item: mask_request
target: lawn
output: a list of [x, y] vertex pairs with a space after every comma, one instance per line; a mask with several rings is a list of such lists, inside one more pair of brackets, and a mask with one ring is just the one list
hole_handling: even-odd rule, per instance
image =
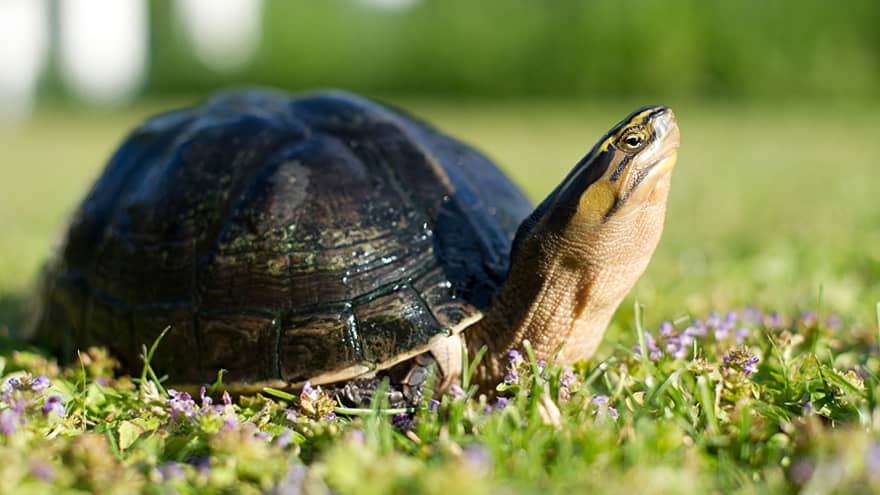
[[[598, 356], [569, 372], [518, 360], [520, 382], [509, 385], [507, 404], [484, 403], [466, 393], [449, 395], [410, 414], [388, 416], [365, 411], [331, 418], [333, 401], [317, 392], [296, 397], [270, 395], [241, 399], [234, 404], [170, 395], [156, 381], [113, 377], [109, 359], [94, 350], [79, 368], [60, 369], [10, 341], [0, 359], [0, 375], [6, 383], [0, 413], [0, 476], [8, 485], [36, 493], [61, 488], [124, 492], [133, 488], [155, 492], [292, 490], [284, 493], [385, 493], [390, 491], [495, 493], [504, 492], [705, 493], [711, 491], [828, 493], [880, 489], [880, 463], [877, 344], [880, 292], [880, 209], [877, 204], [880, 145], [875, 106], [696, 104], [670, 101], [679, 118], [682, 141], [664, 237], [649, 270], [617, 313]], [[0, 128], [0, 331], [13, 335], [19, 327], [31, 283], [61, 225], [125, 132], [145, 116], [171, 104], [156, 102], [108, 114], [58, 107], [42, 109], [24, 126]], [[487, 151], [537, 202], [608, 128], [642, 103], [394, 101]]]

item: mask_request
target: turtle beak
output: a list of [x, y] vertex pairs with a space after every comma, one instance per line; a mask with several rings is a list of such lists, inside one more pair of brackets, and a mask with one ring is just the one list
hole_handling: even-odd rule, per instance
[[672, 111], [666, 107], [662, 107], [650, 117], [651, 125], [656, 138], [650, 149], [643, 150], [644, 158], [635, 164], [637, 181], [632, 185], [627, 198], [628, 202], [636, 204], [649, 204], [659, 201], [665, 201], [665, 192], [657, 196], [662, 191], [668, 191], [672, 171], [677, 161], [677, 153], [680, 143], [680, 134], [676, 119]]
[[654, 132], [657, 137], [656, 143], [657, 149], [652, 154], [659, 158], [649, 163], [647, 169], [649, 176], [656, 176], [663, 175], [672, 170], [677, 160], [677, 151], [680, 145], [680, 133], [675, 116], [671, 109], [665, 107], [661, 107], [656, 114], [651, 117], [651, 122]]

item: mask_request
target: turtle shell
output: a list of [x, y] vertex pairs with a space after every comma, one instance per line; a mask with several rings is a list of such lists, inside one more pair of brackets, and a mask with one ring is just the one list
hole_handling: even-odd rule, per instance
[[402, 112], [352, 94], [333, 91], [296, 97], [267, 89], [222, 93], [199, 107], [158, 115], [134, 131], [119, 148], [71, 220], [64, 242], [43, 272], [41, 307], [34, 327], [36, 339], [68, 358], [89, 345], [106, 345], [129, 370], [140, 371], [142, 352], [170, 325], [151, 364], [176, 382], [195, 383], [213, 379], [220, 368], [228, 371], [226, 382], [302, 381], [331, 382], [387, 366], [427, 349], [430, 339], [460, 331], [478, 318], [505, 277], [511, 241], [521, 220], [533, 210], [528, 200], [484, 155]]

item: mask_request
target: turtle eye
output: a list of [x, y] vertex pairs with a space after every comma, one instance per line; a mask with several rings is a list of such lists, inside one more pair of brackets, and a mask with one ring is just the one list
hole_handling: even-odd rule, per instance
[[630, 150], [637, 150], [643, 145], [645, 141], [645, 137], [643, 133], [644, 132], [636, 131], [634, 132], [630, 132], [626, 134], [622, 137], [621, 141], [624, 147]]

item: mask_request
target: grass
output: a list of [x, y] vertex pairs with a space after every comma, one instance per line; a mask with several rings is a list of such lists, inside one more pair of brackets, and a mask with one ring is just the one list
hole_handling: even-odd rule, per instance
[[[679, 117], [683, 138], [664, 238], [650, 268], [616, 316], [598, 356], [567, 372], [524, 359], [515, 362], [519, 382], [506, 385], [507, 406], [473, 397], [469, 391], [449, 395], [410, 414], [389, 417], [375, 411], [335, 417], [333, 400], [317, 391], [294, 397], [268, 393], [226, 405], [170, 394], [153, 380], [115, 376], [111, 359], [95, 349], [83, 354], [81, 366], [61, 369], [8, 338], [0, 354], [0, 376], [7, 385], [0, 410], [0, 435], [0, 479], [21, 493], [50, 491], [247, 492], [311, 493], [470, 492], [728, 493], [844, 493], [880, 489], [877, 329], [880, 320], [880, 210], [876, 206], [876, 166], [880, 157], [875, 108], [737, 107], [671, 102]], [[0, 130], [0, 328], [17, 331], [32, 279], [56, 232], [125, 130], [161, 105], [156, 104], [109, 115], [49, 108], [25, 126]], [[491, 153], [537, 201], [606, 129], [637, 105], [559, 102], [491, 104], [416, 101], [402, 104]]]

